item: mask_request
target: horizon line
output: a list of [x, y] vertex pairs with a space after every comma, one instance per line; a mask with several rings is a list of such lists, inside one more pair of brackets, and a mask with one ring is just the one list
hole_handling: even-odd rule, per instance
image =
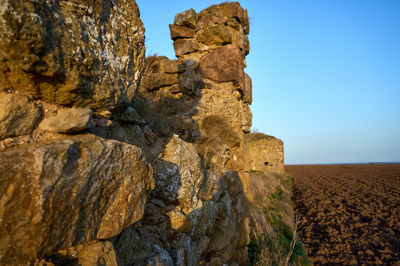
[[400, 164], [400, 161], [396, 161], [392, 162], [354, 162], [344, 163], [346, 162], [338, 163], [284, 163], [285, 167], [287, 165], [350, 165], [367, 164]]

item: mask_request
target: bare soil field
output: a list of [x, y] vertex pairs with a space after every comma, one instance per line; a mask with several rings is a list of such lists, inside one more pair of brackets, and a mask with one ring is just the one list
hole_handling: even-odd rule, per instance
[[294, 165], [286, 166], [286, 170], [291, 174], [294, 182], [294, 198], [296, 215], [302, 215], [301, 239], [305, 245], [310, 261], [315, 265], [400, 265], [400, 164], [360, 164], [356, 165]]

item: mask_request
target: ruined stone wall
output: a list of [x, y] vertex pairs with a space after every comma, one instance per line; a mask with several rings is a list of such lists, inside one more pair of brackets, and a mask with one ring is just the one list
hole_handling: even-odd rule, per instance
[[156, 101], [169, 96], [187, 108], [179, 114], [186, 123], [190, 123], [200, 131], [183, 132], [186, 134], [190, 133], [189, 139], [194, 140], [200, 136], [207, 135], [206, 124], [215, 121], [220, 121], [220, 127], [224, 127], [233, 132], [238, 141], [227, 145], [230, 155], [227, 162], [222, 165], [232, 170], [238, 171], [245, 190], [248, 186], [248, 176], [245, 171], [243, 156], [245, 154], [243, 142], [244, 134], [249, 133], [251, 125], [252, 114], [249, 106], [252, 101], [252, 86], [250, 77], [243, 71], [246, 66], [245, 57], [249, 52], [249, 44], [248, 40], [249, 26], [247, 10], [243, 10], [237, 2], [232, 2], [209, 7], [198, 14], [192, 9], [185, 11], [175, 16], [174, 24], [170, 25], [171, 38], [173, 39], [177, 60], [170, 60], [165, 57], [156, 57], [148, 58], [148, 62], [139, 91], [145, 97]]
[[177, 59], [171, 60], [165, 57], [150, 57], [144, 60], [144, 30], [135, 1], [122, 0], [82, 1], [14, 1], [0, 0], [0, 188], [0, 264], [30, 264], [34, 263], [95, 265], [101, 263], [109, 265], [248, 265], [247, 248], [249, 240], [247, 191], [249, 182], [248, 151], [246, 141], [251, 125], [251, 80], [245, 72], [245, 57], [249, 52], [247, 11], [235, 2], [212, 6], [198, 13], [191, 9], [177, 15], [170, 28]]
[[274, 137], [266, 135], [262, 133], [254, 133], [246, 135], [245, 140], [247, 149], [249, 154], [248, 159], [248, 165], [250, 171], [258, 171], [262, 172], [283, 174], [285, 173], [284, 162], [284, 147], [282, 141]]
[[[198, 158], [191, 161], [193, 165], [198, 162], [202, 165], [204, 176], [197, 175], [188, 180], [184, 178], [180, 180], [191, 183], [190, 191], [179, 190], [175, 209], [166, 213], [171, 223], [171, 229], [177, 231], [173, 245], [186, 241], [187, 245], [174, 250], [169, 247], [169, 243], [162, 245], [178, 265], [196, 265], [200, 263], [207, 265], [230, 263], [247, 264], [247, 247], [249, 240], [249, 233], [247, 217], [248, 205], [246, 194], [248, 177], [243, 160], [244, 154], [244, 135], [249, 132], [251, 124], [251, 112], [249, 106], [251, 102], [251, 80], [245, 73], [245, 56], [249, 51], [248, 36], [249, 31], [247, 11], [242, 9], [237, 2], [212, 6], [198, 13], [191, 9], [176, 15], [170, 30], [177, 59], [171, 60], [162, 56], [152, 56], [147, 59], [144, 73], [137, 96], [158, 111], [149, 120], [160, 116], [175, 126], [169, 127], [154, 124], [150, 127], [159, 135], [175, 134], [171, 140], [183, 147], [197, 150]], [[171, 196], [163, 186], [166, 178], [163, 169], [168, 166], [164, 163], [155, 165], [156, 193], [151, 196], [164, 202], [171, 202]], [[161, 160], [174, 163], [170, 156], [179, 153], [169, 142], [165, 148]], [[166, 102], [169, 108], [161, 108]], [[182, 259], [179, 254], [184, 254]]]

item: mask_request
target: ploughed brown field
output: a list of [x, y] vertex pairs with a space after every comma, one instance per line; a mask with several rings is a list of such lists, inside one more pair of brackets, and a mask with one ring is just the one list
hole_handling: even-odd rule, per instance
[[358, 165], [294, 165], [286, 166], [286, 170], [290, 173], [294, 181], [294, 198], [296, 215], [302, 215], [301, 239], [305, 245], [311, 263], [318, 265], [400, 265], [400, 164], [360, 164]]

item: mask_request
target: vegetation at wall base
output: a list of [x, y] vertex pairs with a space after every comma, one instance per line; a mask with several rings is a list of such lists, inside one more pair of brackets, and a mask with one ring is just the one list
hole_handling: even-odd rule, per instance
[[300, 226], [299, 219], [294, 214], [291, 202], [291, 187], [292, 181], [289, 175], [269, 174], [255, 171], [251, 171], [251, 189], [252, 197], [250, 200], [250, 214], [249, 214], [251, 233], [250, 235], [251, 239], [248, 249], [248, 253], [251, 265], [310, 265], [304, 248], [302, 244], [298, 239]]

